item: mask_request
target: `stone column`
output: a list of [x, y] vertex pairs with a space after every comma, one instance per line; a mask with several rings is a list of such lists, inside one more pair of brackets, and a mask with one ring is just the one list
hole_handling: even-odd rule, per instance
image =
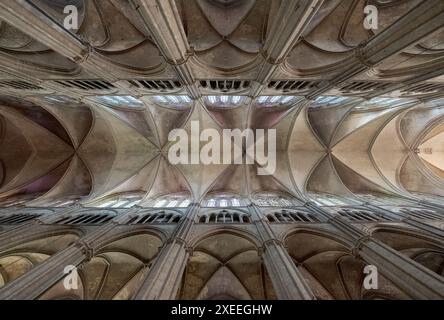
[[190, 256], [190, 251], [187, 244], [187, 241], [194, 223], [195, 218], [199, 208], [198, 204], [193, 203], [189, 205], [188, 209], [184, 217], [182, 218], [170, 239], [166, 241], [155, 260], [151, 268], [138, 291], [134, 297], [135, 300], [170, 300], [175, 299], [182, 279], [183, 274]]
[[290, 51], [300, 38], [302, 34], [322, 5], [323, 0], [302, 0], [298, 1], [290, 0], [285, 0], [280, 2], [275, 14], [262, 50], [262, 54], [264, 61], [256, 80], [257, 84], [251, 95], [257, 97], [268, 82], [269, 82], [275, 72], [287, 56]]
[[33, 268], [22, 276], [4, 286], [0, 291], [0, 300], [32, 300], [37, 298], [47, 290], [49, 289], [59, 281], [65, 277], [64, 268], [69, 265], [78, 266], [91, 260], [94, 255], [95, 250], [98, 249], [105, 239], [107, 234], [119, 224], [124, 223], [128, 218], [128, 214], [123, 214], [97, 229], [84, 237], [75, 243], [55, 254]]
[[320, 213], [321, 215], [330, 216], [329, 222], [337, 228], [355, 244], [352, 249], [352, 253], [370, 265], [375, 265], [378, 269], [378, 271], [412, 298], [417, 299], [444, 299], [444, 279], [420, 264], [397, 251], [354, 226], [349, 221], [342, 217], [333, 215], [312, 203], [306, 203], [311, 209]]
[[174, 1], [170, 0], [132, 0], [146, 26], [167, 62], [173, 67], [178, 75], [186, 86], [190, 95], [194, 99], [200, 98], [199, 90], [197, 89], [195, 76], [188, 60], [193, 53], [189, 46], [187, 37], [184, 30], [179, 12]]
[[258, 233], [263, 243], [262, 259], [270, 277], [279, 300], [314, 300], [315, 297], [311, 289], [289, 255], [285, 247], [281, 241], [277, 240], [273, 231], [257, 207], [253, 203], [249, 208], [253, 223], [256, 225]]

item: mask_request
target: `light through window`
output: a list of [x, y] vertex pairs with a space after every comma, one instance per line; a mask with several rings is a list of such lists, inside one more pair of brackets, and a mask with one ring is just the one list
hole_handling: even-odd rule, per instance
[[180, 205], [180, 207], [188, 207], [191, 202], [188, 198], [187, 200], [184, 200]]
[[265, 106], [269, 107], [281, 105], [289, 105], [295, 103], [299, 100], [300, 100], [300, 97], [296, 96], [261, 96], [257, 99], [257, 103], [261, 106]]
[[190, 104], [192, 101], [190, 97], [186, 95], [180, 95], [176, 96], [170, 95], [166, 95], [164, 96], [155, 96], [153, 97], [154, 101], [158, 102], [158, 103], [171, 105], [182, 104]]
[[167, 205], [167, 200], [163, 199], [164, 200], [157, 201], [154, 205], [154, 207], [165, 207], [166, 203]]
[[246, 97], [242, 96], [233, 96], [223, 95], [221, 96], [208, 96], [204, 98], [206, 104], [213, 107], [233, 107], [241, 105], [245, 102]]
[[59, 95], [61, 96], [45, 96], [44, 99], [49, 102], [52, 103], [78, 103], [76, 100], [70, 97]]
[[139, 108], [144, 106], [143, 102], [131, 96], [97, 96], [96, 98], [95, 96], [95, 101], [106, 105], [124, 107], [134, 107]]
[[406, 104], [408, 104], [415, 101], [416, 100], [411, 99], [401, 98], [374, 98], [370, 100], [360, 104], [360, 105], [354, 108], [359, 109], [368, 109], [372, 108], [391, 107], [400, 106]]
[[216, 206], [216, 202], [215, 199], [210, 199], [207, 203], [207, 207], [214, 207]]
[[440, 98], [442, 99], [437, 99], [430, 102], [434, 107], [437, 107], [444, 106], [444, 98]]
[[358, 101], [358, 100], [352, 97], [340, 96], [318, 96], [312, 104], [311, 107], [332, 106], [334, 106], [349, 103], [354, 101]]

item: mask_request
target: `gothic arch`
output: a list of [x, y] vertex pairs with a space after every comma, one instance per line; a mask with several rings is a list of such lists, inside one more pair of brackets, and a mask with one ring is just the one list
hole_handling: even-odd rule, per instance
[[148, 226], [150, 227], [142, 226], [136, 226], [131, 228], [131, 230], [116, 230], [113, 232], [102, 241], [99, 244], [96, 251], [99, 252], [106, 247], [123, 239], [143, 235], [149, 236], [157, 239], [163, 244], [168, 238], [168, 234], [166, 231], [159, 228]]
[[[131, 232], [127, 232], [115, 235], [102, 244], [91, 259], [78, 268], [78, 289], [73, 292], [77, 299], [92, 300], [124, 300], [132, 298], [138, 288], [149, 270], [152, 263], [158, 253], [163, 242], [159, 235], [159, 233], [153, 230], [139, 230]], [[41, 299], [60, 299], [66, 295], [66, 290], [63, 286], [63, 279], [42, 294]]]
[[371, 232], [372, 236], [415, 261], [441, 276], [444, 276], [444, 246], [440, 238], [430, 236], [415, 230], [409, 230], [405, 228], [395, 227], [382, 227], [375, 227]]
[[250, 236], [231, 228], [226, 228], [208, 234], [194, 242], [192, 255], [187, 265], [179, 295], [180, 299], [271, 299], [276, 297], [268, 276], [259, 256], [258, 247]]
[[25, 245], [30, 242], [36, 241], [50, 237], [58, 236], [66, 234], [70, 234], [74, 236], [79, 239], [87, 233], [84, 229], [75, 227], [46, 227], [44, 228], [38, 228], [26, 234], [21, 235], [18, 237], [10, 237], [8, 243], [3, 243], [0, 247], [0, 252], [9, 252], [13, 248], [18, 246]]
[[245, 239], [243, 240], [253, 243], [255, 247], [259, 250], [262, 245], [262, 243], [257, 235], [253, 232], [235, 227], [227, 226], [220, 226], [220, 227], [212, 229], [205, 233], [205, 234], [193, 237], [189, 242], [190, 246], [193, 248], [200, 242], [210, 237], [220, 234], [229, 234], [239, 238]]
[[76, 242], [80, 238], [76, 233], [62, 232], [50, 234], [46, 233], [44, 237], [34, 237], [34, 239], [28, 239], [18, 244], [13, 245], [9, 248], [4, 250], [0, 253], [0, 285], [2, 286], [20, 277], [42, 262]]
[[[306, 229], [299, 230], [294, 230], [286, 234], [284, 242], [290, 255], [300, 271], [313, 290], [316, 297], [322, 300], [350, 299], [357, 300], [368, 298], [366, 290], [363, 286], [365, 262], [354, 256], [351, 251], [352, 244], [330, 233]], [[392, 299], [401, 298], [405, 298], [405, 296], [385, 279], [381, 276], [378, 296], [388, 296]]]

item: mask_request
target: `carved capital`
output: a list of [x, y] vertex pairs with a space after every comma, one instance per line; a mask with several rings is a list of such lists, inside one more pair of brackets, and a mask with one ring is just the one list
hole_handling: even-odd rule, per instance
[[76, 243], [76, 247], [80, 248], [85, 256], [85, 261], [87, 262], [91, 260], [94, 256], [95, 255], [95, 251], [91, 244], [84, 240], [80, 240]]
[[361, 64], [368, 68], [371, 68], [375, 65], [368, 61], [367, 52], [367, 45], [366, 41], [362, 41], [354, 50], [354, 55]]
[[271, 246], [280, 246], [284, 248], [285, 247], [283, 243], [280, 240], [276, 239], [269, 239], [265, 241], [264, 240], [263, 245], [264, 247]]
[[353, 256], [358, 258], [360, 255], [359, 253], [363, 245], [371, 240], [371, 236], [369, 235], [365, 235], [361, 237], [355, 242], [355, 243], [352, 249], [351, 248], [351, 252]]
[[80, 55], [73, 57], [73, 61], [78, 64], [82, 64], [86, 62], [89, 58], [95, 51], [94, 51], [93, 47], [88, 44], [85, 44], [85, 49], [82, 50]]
[[275, 65], [279, 65], [283, 63], [285, 59], [285, 56], [279, 58], [275, 58], [269, 55], [267, 51], [263, 50], [261, 50], [260, 53], [261, 55], [268, 64]]

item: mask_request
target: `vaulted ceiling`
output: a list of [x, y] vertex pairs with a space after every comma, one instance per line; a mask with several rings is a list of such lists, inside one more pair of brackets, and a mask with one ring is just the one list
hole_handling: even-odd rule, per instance
[[[152, 200], [168, 194], [183, 194], [198, 202], [211, 194], [229, 193], [252, 200], [262, 193], [277, 192], [305, 201], [314, 194], [329, 194], [351, 199], [367, 194], [381, 194], [416, 197], [444, 195], [444, 107], [444, 21], [444, 3], [440, 0], [365, 1], [361, 0], [297, 1], [231, 0], [160, 1], [148, 0], [78, 0], [74, 1], [19, 0], [0, 2], [0, 199], [32, 194], [28, 206], [44, 206], [61, 199], [76, 199], [89, 206], [119, 194], [138, 194], [142, 199], [140, 206], [151, 206]], [[173, 165], [168, 160], [168, 133], [179, 127], [190, 132], [191, 121], [199, 121], [200, 129], [277, 129], [277, 170], [271, 175], [257, 175], [258, 163], [250, 165], [205, 164]], [[63, 7], [73, 3], [79, 10], [79, 30], [65, 30]], [[377, 6], [380, 28], [368, 31], [363, 27], [364, 7], [369, 4]], [[228, 103], [221, 100], [220, 96], [231, 96]]]

